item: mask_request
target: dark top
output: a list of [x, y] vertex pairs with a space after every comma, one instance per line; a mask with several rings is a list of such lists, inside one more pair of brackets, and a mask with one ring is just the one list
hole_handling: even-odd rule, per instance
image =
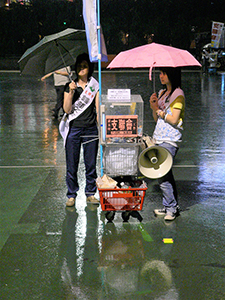
[[[83, 112], [75, 119], [70, 122], [70, 127], [90, 127], [96, 124], [97, 123], [96, 112], [95, 101], [94, 99], [87, 109]], [[82, 87], [80, 87], [78, 86], [75, 90], [73, 97], [72, 104], [74, 104], [78, 99], [83, 91]], [[65, 91], [69, 93], [69, 82], [65, 87]]]

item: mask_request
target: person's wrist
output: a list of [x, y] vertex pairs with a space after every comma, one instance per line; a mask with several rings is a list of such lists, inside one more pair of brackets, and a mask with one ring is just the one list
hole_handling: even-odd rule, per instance
[[162, 111], [163, 110], [158, 109], [155, 111], [158, 116], [160, 116], [160, 115]]
[[72, 93], [74, 93], [75, 89], [69, 88], [69, 92]]

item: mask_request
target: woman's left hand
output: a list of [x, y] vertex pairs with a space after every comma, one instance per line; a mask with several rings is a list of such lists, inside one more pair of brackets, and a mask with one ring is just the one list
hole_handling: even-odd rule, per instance
[[73, 91], [74, 93], [74, 91], [77, 87], [76, 83], [73, 81], [71, 83], [70, 81], [69, 87], [69, 91]]

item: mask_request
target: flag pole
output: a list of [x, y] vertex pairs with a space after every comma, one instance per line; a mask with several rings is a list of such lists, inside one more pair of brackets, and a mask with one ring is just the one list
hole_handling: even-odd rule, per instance
[[[101, 73], [101, 36], [100, 19], [100, 0], [97, 0], [97, 27], [98, 45], [98, 72], [99, 90], [99, 114], [100, 112], [101, 102], [102, 90]], [[103, 176], [103, 148], [101, 144], [100, 145], [100, 166], [101, 176]], [[101, 121], [101, 117], [100, 115], [99, 122]], [[102, 124], [99, 125], [102, 126]], [[100, 128], [101, 130], [101, 127]]]

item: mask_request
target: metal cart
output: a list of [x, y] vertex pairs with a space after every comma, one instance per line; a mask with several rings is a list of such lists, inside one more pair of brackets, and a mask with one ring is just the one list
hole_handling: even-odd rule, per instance
[[[138, 159], [143, 131], [143, 101], [140, 95], [130, 95], [129, 90], [112, 90], [108, 91], [108, 95], [102, 95], [102, 103], [100, 109], [101, 124], [100, 133], [100, 141], [102, 148], [102, 163], [103, 173], [122, 182], [125, 177], [137, 178], [138, 172]], [[100, 198], [101, 207], [105, 214], [107, 221], [113, 221], [116, 211], [121, 211], [123, 220], [128, 221], [129, 217], [132, 216], [138, 218], [140, 222], [143, 218], [136, 212], [142, 210], [143, 203], [147, 187], [144, 183], [142, 186], [138, 186], [125, 188], [107, 189], [102, 189], [98, 187]]]

